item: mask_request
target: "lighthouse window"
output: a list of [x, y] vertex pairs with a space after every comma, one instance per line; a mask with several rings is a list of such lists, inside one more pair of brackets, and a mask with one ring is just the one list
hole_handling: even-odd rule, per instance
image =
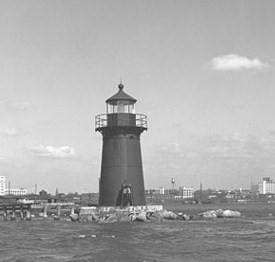
[[116, 108], [115, 110], [116, 105], [108, 104], [107, 105], [107, 114], [111, 114], [115, 112]]
[[118, 109], [117, 111], [117, 105], [114, 105], [113, 108], [113, 112], [111, 113], [117, 113]]
[[118, 113], [125, 113], [126, 109], [125, 111], [125, 107], [124, 103], [119, 101], [118, 104]]
[[129, 113], [134, 114], [135, 112], [135, 104], [125, 100], [119, 100], [121, 101], [116, 101], [116, 103], [112, 103], [112, 104], [107, 103], [107, 104], [106, 111], [107, 109], [107, 114], [120, 113]]
[[134, 114], [135, 113], [135, 109], [134, 104], [129, 104], [128, 107], [128, 112]]

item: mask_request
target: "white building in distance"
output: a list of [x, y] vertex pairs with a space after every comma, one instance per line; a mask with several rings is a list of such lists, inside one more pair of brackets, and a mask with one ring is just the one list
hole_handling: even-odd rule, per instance
[[27, 189], [21, 188], [19, 189], [6, 189], [5, 191], [5, 195], [9, 195], [22, 196], [27, 195], [28, 193]]
[[164, 187], [160, 187], [159, 189], [159, 193], [162, 195], [166, 194], [165, 193], [165, 188]]
[[5, 195], [5, 188], [6, 190], [5, 185], [5, 176], [0, 176], [0, 195]]
[[193, 188], [179, 187], [179, 194], [178, 198], [186, 199], [190, 199], [194, 198], [194, 190]]
[[6, 185], [6, 180], [5, 176], [0, 176], [0, 195], [11, 195], [20, 196], [27, 195], [28, 193], [27, 189], [22, 188], [16, 189], [8, 188], [7, 190]]
[[275, 181], [274, 183], [270, 177], [263, 177], [262, 182], [259, 183], [259, 193], [262, 194], [275, 194]]

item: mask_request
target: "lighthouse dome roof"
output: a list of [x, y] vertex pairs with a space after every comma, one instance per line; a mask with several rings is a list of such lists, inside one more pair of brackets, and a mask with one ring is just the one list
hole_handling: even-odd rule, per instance
[[121, 82], [118, 86], [119, 90], [116, 94], [107, 99], [105, 102], [109, 104], [115, 104], [120, 100], [129, 101], [129, 104], [133, 104], [136, 103], [137, 100], [124, 92], [123, 90], [124, 86]]

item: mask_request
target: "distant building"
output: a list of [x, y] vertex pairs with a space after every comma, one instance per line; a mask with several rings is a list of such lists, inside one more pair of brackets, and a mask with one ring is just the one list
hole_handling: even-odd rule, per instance
[[270, 177], [263, 177], [262, 182], [259, 183], [259, 193], [262, 194], [275, 194], [275, 181], [274, 183]]
[[0, 176], [0, 195], [5, 195], [5, 176]]
[[21, 188], [19, 189], [5, 189], [5, 195], [11, 195], [20, 196], [27, 195], [28, 193], [27, 189]]
[[177, 189], [172, 189], [174, 188], [170, 189], [166, 189], [164, 190], [164, 194], [169, 196], [172, 197], [179, 195], [179, 190]]
[[0, 195], [11, 195], [20, 196], [27, 195], [28, 193], [27, 189], [22, 188], [18, 189], [11, 189], [10, 187], [10, 183], [9, 182], [9, 187], [7, 190], [6, 187], [6, 180], [5, 176], [0, 176]]
[[164, 187], [160, 187], [159, 189], [159, 193], [162, 195], [166, 194], [165, 193], [165, 188]]
[[191, 199], [194, 198], [194, 190], [193, 188], [179, 187], [179, 198], [187, 199]]
[[39, 196], [47, 196], [48, 194], [46, 190], [42, 189], [39, 193]]

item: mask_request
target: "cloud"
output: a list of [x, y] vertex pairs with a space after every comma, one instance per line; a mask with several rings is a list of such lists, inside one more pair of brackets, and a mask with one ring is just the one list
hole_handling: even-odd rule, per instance
[[206, 153], [210, 156], [221, 157], [225, 157], [232, 158], [230, 157], [241, 158], [252, 158], [256, 159], [265, 158], [270, 158], [274, 155], [275, 151], [275, 141], [272, 139], [258, 137], [252, 136], [242, 136], [236, 133], [231, 136], [222, 136], [208, 137], [208, 140], [202, 149]]
[[4, 128], [0, 127], [0, 136], [16, 136], [18, 135], [18, 131], [14, 128]]
[[30, 151], [31, 155], [44, 158], [72, 158], [76, 156], [75, 151], [73, 147], [65, 146], [60, 147], [56, 147], [49, 145], [46, 146], [40, 145], [37, 146], [30, 149]]
[[227, 55], [221, 56], [213, 58], [210, 63], [210, 67], [212, 70], [223, 71], [236, 71], [244, 69], [263, 69], [267, 67], [268, 67], [268, 65], [260, 61], [258, 58], [250, 59], [246, 57], [240, 56], [236, 54], [229, 54]]
[[163, 157], [168, 161], [173, 161], [180, 162], [184, 161], [188, 159], [195, 159], [202, 158], [206, 159], [213, 158], [232, 158], [249, 159], [272, 158], [275, 153], [275, 141], [273, 137], [269, 138], [265, 138], [252, 136], [242, 135], [236, 132], [231, 135], [225, 136], [218, 135], [214, 135], [203, 137], [197, 137], [195, 140], [188, 144], [168, 143], [164, 145], [158, 145], [155, 149], [158, 154]]

